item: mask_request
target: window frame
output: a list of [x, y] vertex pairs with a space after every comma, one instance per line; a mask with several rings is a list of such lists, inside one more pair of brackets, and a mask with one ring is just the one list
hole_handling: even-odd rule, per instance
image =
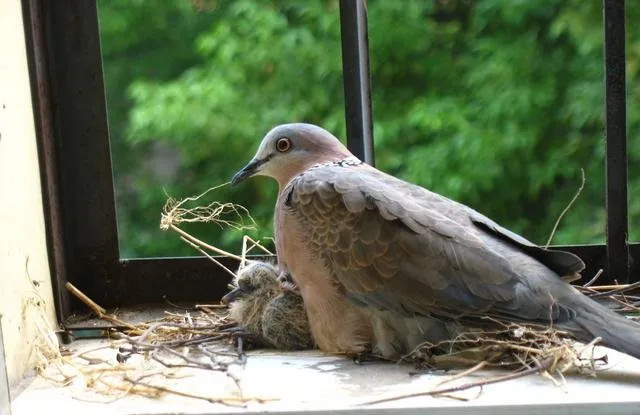
[[[68, 294], [64, 284], [71, 282], [100, 304], [107, 306], [122, 306], [161, 301], [166, 294], [173, 301], [196, 301], [202, 299], [202, 293], [222, 297], [229, 278], [208, 259], [203, 257], [179, 257], [124, 259], [119, 256], [114, 188], [110, 149], [96, 1], [78, 0], [22, 0], [34, 115], [36, 126], [48, 251], [58, 318], [61, 323], [83, 306]], [[600, 269], [605, 269], [600, 282], [611, 283], [615, 274], [619, 283], [640, 280], [640, 243], [628, 244], [625, 70], [625, 49], [624, 0], [603, 0], [605, 41], [606, 185], [607, 239], [605, 245], [577, 245], [557, 247], [574, 252], [585, 260], [587, 267], [583, 273], [585, 279], [590, 279]], [[340, 16], [347, 144], [354, 154], [371, 165], [374, 161], [366, 0], [340, 0]], [[237, 262], [228, 258], [217, 258], [227, 266], [234, 267]]]

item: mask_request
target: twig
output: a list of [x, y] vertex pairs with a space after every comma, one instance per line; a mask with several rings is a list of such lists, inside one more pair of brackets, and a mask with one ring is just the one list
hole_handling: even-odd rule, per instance
[[414, 397], [425, 396], [432, 396], [452, 393], [467, 390], [476, 387], [482, 387], [488, 385], [515, 379], [524, 377], [537, 372], [546, 372], [553, 364], [556, 359], [549, 357], [544, 360], [540, 365], [514, 373], [487, 379], [482, 381], [466, 383], [461, 385], [442, 389], [437, 389], [429, 391], [419, 392], [401, 395], [370, 401], [360, 404], [361, 405], [369, 405], [395, 401]]
[[242, 257], [228, 252], [216, 247], [206, 243], [192, 236], [175, 225], [170, 223], [169, 228], [173, 230], [188, 240], [198, 245], [216, 253], [225, 256], [241, 261]]
[[193, 338], [192, 339], [167, 341], [157, 344], [139, 341], [122, 333], [115, 333], [115, 337], [121, 338], [134, 345], [138, 348], [136, 351], [145, 351], [152, 350], [159, 347], [182, 347], [201, 343], [209, 341], [218, 340], [230, 336], [228, 335], [218, 333], [209, 335], [204, 335]]
[[595, 349], [595, 345], [601, 342], [602, 338], [600, 337], [596, 337], [591, 341], [583, 346], [576, 354], [579, 358], [586, 350], [590, 350], [590, 358], [587, 360], [590, 362], [590, 366], [593, 373], [595, 373], [596, 370], [595, 365], [594, 353]]
[[588, 287], [589, 287], [599, 279], [599, 278], [603, 273], [603, 269], [599, 269], [593, 278], [583, 285], [581, 286], [585, 288]]
[[195, 243], [189, 240], [183, 236], [181, 236], [181, 240], [182, 240], [204, 255], [213, 262], [220, 267], [234, 278], [236, 277], [236, 274], [225, 266]]
[[[163, 359], [159, 355], [160, 349], [154, 349], [150, 356], [151, 358], [165, 367], [173, 369], [176, 368], [188, 368], [208, 370], [218, 370], [210, 367], [204, 363], [197, 361], [189, 361], [185, 359], [186, 363], [175, 363], [169, 362]], [[185, 356], [178, 354], [180, 358]]]
[[632, 311], [636, 312], [640, 311], [640, 306], [639, 308], [636, 304], [621, 300], [614, 296], [610, 296], [611, 300], [625, 307], [621, 310], [626, 311]]
[[212, 403], [218, 403], [230, 406], [239, 407], [244, 407], [244, 404], [250, 402], [257, 402], [261, 403], [278, 400], [276, 399], [235, 397], [210, 397], [193, 394], [169, 388], [168, 387], [141, 382], [128, 376], [124, 376], [124, 380], [133, 384], [156, 390], [161, 392], [168, 393], [180, 396], [202, 400]]
[[223, 304], [196, 304], [195, 307], [197, 309], [201, 309], [206, 311], [215, 313], [215, 311], [206, 309], [228, 309], [228, 306]]
[[436, 387], [439, 387], [443, 385], [454, 381], [474, 373], [482, 369], [488, 365], [488, 361], [484, 360], [470, 368], [459, 373], [455, 375], [436, 384]]
[[106, 313], [106, 309], [100, 306], [69, 282], [65, 284], [66, 289], [73, 294], [90, 308], [97, 314], [101, 316]]
[[626, 291], [628, 287], [629, 289], [629, 284], [613, 284], [609, 285], [602, 285], [587, 287], [588, 288], [593, 291], [597, 292], [615, 290], [622, 290]]
[[584, 188], [586, 182], [584, 169], [581, 168], [582, 180], [581, 184], [579, 188], [569, 203], [564, 209], [559, 216], [555, 223], [551, 233], [549, 237], [545, 246], [546, 250], [548, 248], [558, 227], [560, 222], [564, 216], [568, 211], [577, 199], [581, 193]]
[[[218, 359], [216, 353], [212, 352], [202, 345], [199, 345], [200, 352], [209, 358], [213, 365], [219, 365]], [[237, 376], [228, 370], [226, 370], [226, 375], [233, 380], [241, 396], [243, 395], [240, 380]], [[244, 354], [238, 354], [235, 356], [237, 361], [235, 363], [242, 366], [246, 363], [246, 359], [244, 358]]]
[[[260, 241], [255, 240], [247, 235], [243, 235], [243, 254], [245, 254], [252, 250], [255, 247], [260, 248], [263, 252], [264, 253], [268, 255], [272, 255], [274, 254], [270, 251], [260, 243]], [[249, 241], [253, 244], [251, 246], [247, 248], [247, 241]]]
[[130, 324], [119, 319], [113, 315], [106, 314], [106, 310], [100, 306], [69, 282], [65, 284], [66, 289], [79, 299], [93, 311], [96, 313], [99, 318], [110, 321], [117, 324], [128, 328], [129, 329], [134, 330], [139, 329], [135, 326]]
[[104, 363], [108, 362], [103, 359], [86, 356], [87, 354], [106, 349], [113, 349], [114, 345], [108, 344], [110, 345], [105, 345], [94, 348], [80, 352], [76, 352], [76, 353], [70, 356], [71, 357], [79, 358], [84, 360], [88, 362], [88, 364], [92, 365]]
[[[640, 281], [630, 284], [626, 284], [610, 286], [606, 286], [596, 287], [600, 289], [612, 289], [610, 291], [600, 292], [590, 295], [590, 298], [595, 298], [602, 297], [625, 292], [636, 288], [640, 288]], [[591, 288], [596, 288], [595, 286]], [[610, 288], [617, 287], [613, 289]]]

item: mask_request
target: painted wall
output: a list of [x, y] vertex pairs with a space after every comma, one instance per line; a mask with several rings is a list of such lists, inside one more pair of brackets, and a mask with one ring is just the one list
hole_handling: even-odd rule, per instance
[[38, 354], [43, 352], [44, 333], [54, 328], [55, 318], [46, 245], [37, 151], [20, 0], [0, 0], [0, 7], [0, 310], [9, 383], [14, 386], [38, 360]]

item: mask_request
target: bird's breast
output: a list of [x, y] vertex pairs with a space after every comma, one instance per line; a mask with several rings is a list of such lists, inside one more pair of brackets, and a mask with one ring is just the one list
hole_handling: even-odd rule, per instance
[[308, 245], [305, 241], [306, 233], [301, 223], [297, 220], [293, 211], [283, 203], [276, 208], [275, 221], [275, 236], [278, 259], [280, 265], [285, 271], [290, 273], [294, 281], [303, 292], [308, 289], [309, 284], [314, 285], [318, 284], [322, 285], [322, 281], [314, 281], [312, 277], [316, 274], [322, 275], [319, 271], [324, 265], [317, 262], [311, 252]]

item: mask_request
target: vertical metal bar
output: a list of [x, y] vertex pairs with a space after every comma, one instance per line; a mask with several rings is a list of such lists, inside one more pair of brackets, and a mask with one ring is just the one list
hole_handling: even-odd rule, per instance
[[342, 53], [346, 127], [347, 135], [347, 145], [354, 155], [370, 165], [374, 164], [373, 130], [372, 125], [369, 64], [366, 0], [340, 0], [340, 18]]
[[605, 70], [605, 95], [606, 179], [607, 241], [608, 274], [622, 283], [627, 283], [629, 276], [628, 231], [627, 168], [626, 107], [625, 84], [625, 0], [603, 0], [603, 10]]

